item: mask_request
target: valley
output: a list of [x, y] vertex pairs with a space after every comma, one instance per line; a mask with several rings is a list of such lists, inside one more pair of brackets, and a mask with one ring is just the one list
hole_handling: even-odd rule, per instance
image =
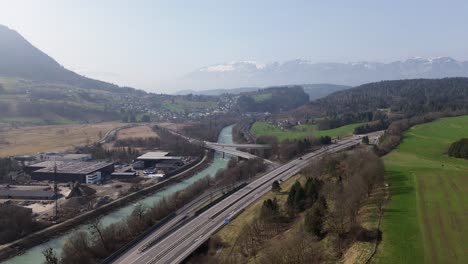
[[467, 2], [448, 3], [441, 1], [358, 1], [338, 3], [325, 1], [92, 1], [17, 0], [0, 2], [0, 198], [0, 264], [359, 264], [468, 264], [468, 107]]

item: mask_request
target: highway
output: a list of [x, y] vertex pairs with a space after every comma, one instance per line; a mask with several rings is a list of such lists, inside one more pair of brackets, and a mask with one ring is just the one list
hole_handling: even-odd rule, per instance
[[203, 213], [180, 226], [178, 229], [171, 232], [157, 242], [146, 248], [140, 248], [143, 244], [139, 243], [128, 251], [123, 257], [117, 259], [114, 263], [120, 263], [124, 264], [135, 263], [146, 263], [150, 264], [159, 263], [180, 263], [212, 235], [225, 225], [225, 220], [235, 218], [241, 211], [267, 192], [271, 190], [271, 183], [276, 180], [286, 180], [296, 174], [308, 165], [310, 161], [329, 153], [334, 153], [354, 146], [360, 144], [361, 140], [361, 136], [353, 136], [352, 138], [346, 139], [337, 143], [307, 154], [297, 159], [291, 161], [265, 174], [259, 178], [220, 202]]

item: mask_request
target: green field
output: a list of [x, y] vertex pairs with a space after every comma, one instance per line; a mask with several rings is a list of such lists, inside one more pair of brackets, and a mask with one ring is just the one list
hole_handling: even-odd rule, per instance
[[255, 122], [251, 128], [251, 132], [257, 137], [262, 136], [275, 136], [280, 141], [288, 139], [300, 139], [312, 136], [316, 137], [325, 136], [329, 136], [333, 138], [340, 136], [349, 135], [353, 133], [355, 127], [361, 125], [361, 123], [353, 124], [348, 125], [333, 129], [327, 130], [318, 130], [315, 125], [300, 125], [296, 126], [291, 129], [282, 129], [275, 126], [267, 122]]
[[262, 94], [258, 94], [254, 96], [255, 103], [256, 102], [260, 102], [268, 100], [272, 98], [272, 93], [260, 93]]
[[468, 263], [468, 204], [468, 160], [450, 158], [445, 154], [450, 144], [460, 138], [468, 136], [468, 115], [463, 117], [445, 118], [413, 127], [405, 133], [403, 143], [384, 158], [387, 178], [389, 182], [392, 195], [386, 210], [382, 224], [383, 240], [378, 249], [374, 263]]

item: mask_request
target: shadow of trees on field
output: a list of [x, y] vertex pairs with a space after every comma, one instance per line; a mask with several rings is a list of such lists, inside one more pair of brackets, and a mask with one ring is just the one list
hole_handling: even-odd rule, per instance
[[411, 179], [409, 179], [406, 175], [401, 172], [397, 171], [388, 171], [386, 172], [389, 185], [390, 183], [389, 189], [392, 195], [393, 196], [411, 193], [415, 193], [415, 188], [412, 184]]

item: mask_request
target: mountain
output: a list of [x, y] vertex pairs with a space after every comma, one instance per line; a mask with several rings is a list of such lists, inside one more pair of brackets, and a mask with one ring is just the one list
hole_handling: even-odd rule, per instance
[[267, 64], [249, 61], [232, 62], [204, 67], [190, 73], [183, 78], [182, 82], [192, 87], [221, 88], [246, 87], [257, 86], [262, 87], [289, 84], [314, 83], [331, 83], [343, 85], [357, 86], [366, 83], [384, 80], [392, 80], [422, 78], [468, 77], [468, 61], [458, 61], [450, 57], [422, 58], [417, 57], [401, 61], [396, 61], [388, 63], [372, 62], [328, 63], [315, 63], [305, 60], [293, 60], [282, 63], [276, 62]]
[[4, 26], [0, 25], [0, 76], [7, 77], [13, 77], [36, 81], [51, 83], [57, 83], [69, 85], [87, 89], [96, 89], [116, 92], [129, 90], [125, 88], [121, 88], [116, 85], [97, 80], [92, 79], [79, 75], [74, 72], [67, 69], [62, 66], [53, 59], [35, 47], [18, 33]]
[[82, 123], [115, 120], [119, 120], [121, 107], [127, 105], [135, 99], [141, 98], [145, 92], [126, 87], [120, 87], [116, 85], [84, 77], [66, 69], [46, 54], [35, 47], [15, 31], [0, 25], [0, 123], [10, 123], [30, 125], [41, 124], [52, 124], [78, 122]]

